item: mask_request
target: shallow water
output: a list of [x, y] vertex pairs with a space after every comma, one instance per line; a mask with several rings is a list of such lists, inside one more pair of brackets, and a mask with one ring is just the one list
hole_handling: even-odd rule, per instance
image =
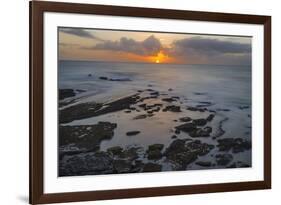
[[[160, 92], [160, 98], [148, 100], [144, 102], [148, 104], [163, 103], [160, 99], [166, 96], [175, 96], [180, 97], [178, 104], [184, 111], [180, 113], [166, 112], [159, 111], [156, 115], [145, 119], [133, 120], [136, 115], [136, 112], [128, 113], [120, 111], [99, 116], [74, 121], [66, 125], [82, 125], [95, 124], [100, 121], [109, 121], [113, 123], [117, 123], [117, 127], [114, 131], [114, 137], [110, 140], [102, 141], [101, 146], [101, 150], [105, 150], [110, 147], [118, 145], [122, 147], [134, 145], [139, 145], [146, 147], [151, 144], [160, 143], [166, 147], [172, 142], [173, 128], [181, 123], [177, 121], [180, 117], [184, 117], [188, 116], [194, 119], [201, 118], [205, 118], [211, 113], [192, 112], [185, 109], [188, 106], [202, 106], [217, 112], [216, 116], [210, 124], [214, 129], [213, 134], [215, 134], [221, 120], [227, 119], [223, 124], [224, 133], [220, 138], [234, 137], [238, 137], [251, 140], [251, 67], [199, 65], [144, 64], [91, 62], [78, 61], [59, 61], [59, 88], [83, 89], [87, 91], [78, 94], [73, 99], [77, 100], [74, 104], [85, 102], [107, 102], [130, 94], [135, 93], [139, 90], [152, 89]], [[245, 151], [234, 156], [236, 161], [241, 161], [250, 165], [251, 163], [251, 151]], [[124, 79], [129, 77], [130, 81], [111, 81], [98, 79], [101, 76]], [[210, 156], [219, 151], [214, 148], [209, 154], [199, 159], [211, 161], [215, 158]], [[207, 143], [216, 145], [216, 142], [211, 137], [199, 139]], [[135, 136], [126, 136], [126, 132], [136, 130], [142, 132]], [[197, 169], [199, 166], [193, 163], [188, 166], [188, 169]], [[185, 138], [189, 136], [182, 132], [177, 138]], [[169, 166], [164, 166], [163, 169], [170, 170]], [[143, 114], [145, 111], [139, 111], [138, 115]]]

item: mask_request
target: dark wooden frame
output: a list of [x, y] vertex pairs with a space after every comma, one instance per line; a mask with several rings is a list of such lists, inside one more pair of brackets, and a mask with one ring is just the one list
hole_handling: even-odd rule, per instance
[[[271, 189], [271, 16], [248, 15], [204, 12], [160, 9], [127, 7], [66, 3], [31, 1], [30, 4], [30, 204], [36, 204], [98, 200], [128, 198], [189, 194], [219, 192], [248, 190], [261, 189]], [[94, 191], [67, 193], [44, 194], [43, 189], [43, 108], [43, 59], [43, 12], [55, 12], [70, 13], [93, 14], [119, 16], [146, 17], [151, 18], [176, 19], [219, 22], [255, 24], [263, 25], [264, 29], [264, 181], [259, 181], [229, 183], [194, 185], [145, 188], [99, 191]]]

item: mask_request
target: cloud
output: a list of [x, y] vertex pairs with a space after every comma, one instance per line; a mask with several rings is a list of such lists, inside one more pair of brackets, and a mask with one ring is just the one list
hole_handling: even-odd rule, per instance
[[156, 55], [163, 47], [161, 44], [160, 40], [151, 35], [143, 41], [137, 41], [133, 39], [124, 37], [117, 41], [105, 41], [102, 43], [96, 44], [96, 45], [92, 47], [88, 47], [88, 49], [92, 49], [107, 50], [122, 52], [132, 53], [138, 55], [145, 56]]
[[201, 63], [212, 63], [232, 64], [236, 62], [236, 64], [251, 64], [251, 44], [234, 42], [230, 41], [226, 41], [215, 39], [199, 37], [194, 37], [190, 38], [187, 38], [174, 41], [169, 49], [166, 49], [166, 52], [171, 56], [183, 59], [188, 59], [188, 61], [193, 63], [197, 61]]
[[235, 42], [225, 41], [214, 39], [205, 38], [199, 37], [194, 37], [190, 38], [187, 38], [175, 41], [173, 44], [174, 51], [180, 52], [184, 54], [184, 53], [189, 52], [194, 52], [203, 54], [212, 55], [223, 53], [225, 54], [228, 53], [238, 54], [247, 53], [251, 52], [251, 45], [249, 44], [244, 44]]
[[91, 33], [83, 29], [77, 28], [62, 28], [58, 31], [65, 33], [80, 37], [84, 38], [88, 38], [93, 39], [100, 41], [104, 41], [104, 40], [100, 38], [95, 36]]

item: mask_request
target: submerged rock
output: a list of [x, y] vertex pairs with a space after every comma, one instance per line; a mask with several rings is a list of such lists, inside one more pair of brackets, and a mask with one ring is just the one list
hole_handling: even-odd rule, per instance
[[136, 135], [140, 133], [140, 131], [130, 131], [125, 134], [128, 136], [132, 136]]
[[206, 95], [208, 93], [200, 92], [195, 92], [192, 94], [197, 95]]
[[211, 162], [207, 161], [199, 161], [194, 164], [196, 164], [203, 167], [209, 167], [213, 164]]
[[250, 165], [242, 162], [235, 162], [230, 165], [225, 168], [245, 168], [252, 167]]
[[214, 157], [216, 157], [216, 161], [218, 165], [223, 166], [227, 165], [228, 164], [233, 160], [233, 156], [230, 154], [218, 154]]
[[108, 80], [113, 81], [119, 81], [123, 82], [127, 81], [131, 81], [131, 79], [127, 78], [111, 78]]
[[238, 108], [242, 110], [247, 109], [250, 107], [248, 106], [239, 106]]
[[220, 108], [216, 110], [218, 111], [222, 111], [227, 112], [232, 111], [229, 109]]
[[244, 139], [240, 138], [223, 138], [225, 139], [220, 139], [219, 138], [217, 147], [218, 147], [220, 151], [228, 151], [232, 150], [233, 153], [236, 153], [243, 152], [243, 151], [251, 149], [251, 143], [248, 141]]
[[59, 100], [62, 100], [66, 98], [73, 97], [76, 95], [73, 89], [59, 89]]

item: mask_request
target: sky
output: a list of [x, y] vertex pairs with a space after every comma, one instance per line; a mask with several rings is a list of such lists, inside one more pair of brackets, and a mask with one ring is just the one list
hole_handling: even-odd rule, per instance
[[251, 37], [226, 36], [212, 35], [188, 34], [150, 32], [128, 31], [107, 30], [75, 28], [59, 28], [58, 32], [59, 38], [59, 60], [82, 60], [99, 61], [122, 62], [155, 63], [195, 64], [228, 65], [251, 65]]

